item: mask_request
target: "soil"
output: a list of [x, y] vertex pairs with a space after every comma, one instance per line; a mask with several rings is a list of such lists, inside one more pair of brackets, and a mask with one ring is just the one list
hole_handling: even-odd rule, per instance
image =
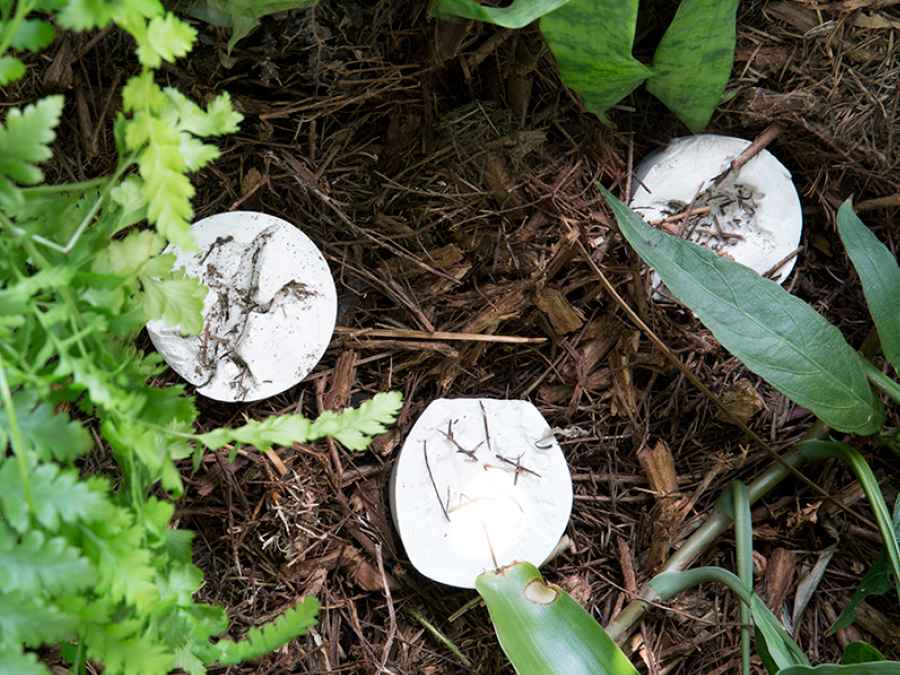
[[[390, 518], [385, 487], [399, 446], [420, 412], [436, 397], [476, 397], [532, 400], [553, 427], [584, 431], [562, 441], [577, 492], [566, 547], [543, 571], [606, 625], [618, 616], [673, 550], [708, 517], [723, 488], [735, 478], [748, 482], [774, 463], [770, 455], [671, 363], [677, 358], [722, 400], [743, 402], [752, 431], [780, 455], [808, 432], [815, 419], [747, 370], [687, 311], [649, 298], [646, 269], [622, 241], [594, 181], [622, 195], [633, 163], [687, 130], [642, 87], [609, 113], [614, 128], [605, 127], [562, 85], [536, 25], [515, 32], [472, 22], [449, 23], [428, 18], [426, 2], [324, 1], [314, 8], [273, 14], [227, 55], [227, 31], [200, 23], [195, 51], [160, 72], [160, 78], [202, 104], [226, 90], [245, 119], [239, 134], [218, 141], [224, 155], [195, 177], [197, 218], [232, 209], [263, 211], [293, 221], [324, 250], [339, 288], [338, 328], [323, 360], [301, 384], [278, 396], [248, 405], [197, 399], [208, 428], [297, 411], [309, 416], [358, 404], [380, 391], [401, 390], [405, 404], [395, 427], [359, 454], [331, 442], [277, 448], [265, 454], [243, 447], [229, 464], [226, 451], [205, 456], [198, 473], [185, 464], [186, 496], [177, 504], [176, 526], [196, 531], [195, 558], [207, 580], [197, 599], [226, 607], [236, 638], [312, 594], [323, 603], [317, 627], [265, 659], [211, 673], [512, 673], [476, 594], [433, 584], [410, 567]], [[706, 131], [754, 139], [774, 124], [777, 134], [768, 147], [792, 172], [803, 204], [805, 233], [788, 289], [821, 312], [858, 348], [872, 330], [858, 281], [837, 239], [832, 216], [851, 194], [868, 226], [894, 251], [900, 240], [894, 221], [900, 201], [900, 131], [896, 130], [899, 9], [889, 1], [854, 0], [832, 3], [751, 0], [740, 5], [738, 46], [728, 102], [718, 109]], [[870, 598], [855, 625], [830, 637], [826, 633], [881, 548], [855, 478], [839, 464], [821, 463], [805, 470], [810, 481], [838, 499], [839, 508], [801, 480], [791, 477], [753, 507], [758, 591], [815, 663], [837, 662], [847, 642], [860, 638], [900, 660], [900, 613], [893, 595]], [[90, 36], [60, 35], [17, 96], [24, 100], [62, 89], [78, 114], [67, 115], [60, 133], [61, 180], [78, 180], [108, 172], [116, 160], [111, 128], [123, 81], [138, 69], [124, 36], [113, 30]], [[642, 673], [726, 673], [740, 669], [740, 622], [736, 598], [721, 588], [705, 586], [645, 612], [621, 642]], [[872, 464], [891, 505], [897, 492], [900, 461], [887, 450], [850, 437]], [[695, 562], [734, 568], [732, 535], [726, 531]], [[641, 24], [637, 55], [649, 56], [665, 16], [654, 16]], [[827, 565], [806, 608], [795, 609], [817, 561]], [[608, 291], [614, 290], [668, 349], [661, 348]], [[158, 385], [179, 381], [171, 372]]]

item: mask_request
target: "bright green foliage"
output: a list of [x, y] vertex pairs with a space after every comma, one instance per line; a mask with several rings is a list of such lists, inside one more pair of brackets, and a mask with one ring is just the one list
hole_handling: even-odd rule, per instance
[[838, 230], [847, 252], [861, 280], [868, 307], [877, 328], [885, 356], [895, 369], [900, 370], [900, 268], [895, 257], [862, 222], [853, 211], [851, 200], [846, 200], [839, 209], [836, 220]]
[[31, 186], [43, 181], [43, 173], [36, 165], [49, 159], [53, 155], [49, 146], [55, 138], [55, 128], [59, 121], [65, 99], [61, 96], [51, 96], [23, 109], [13, 108], [6, 114], [5, 127], [0, 127], [0, 207], [12, 205], [21, 197], [13, 185], [13, 181]]
[[649, 226], [635, 213], [600, 187], [617, 218], [620, 230], [635, 250], [660, 276], [672, 293], [688, 306], [713, 333], [719, 342], [747, 366], [796, 403], [811, 410], [830, 426], [841, 431], [870, 435], [882, 429], [885, 418], [883, 406], [872, 390], [862, 364], [862, 358], [844, 339], [840, 332], [806, 303], [785, 291], [781, 286], [740, 264], [717, 255], [706, 248]]
[[682, 0], [675, 17], [663, 37], [649, 67], [636, 60], [632, 54], [639, 8], [638, 0], [518, 0], [508, 7], [500, 9], [483, 7], [474, 0], [434, 0], [430, 11], [433, 16], [457, 16], [494, 23], [510, 28], [521, 28], [539, 17], [541, 31], [556, 60], [563, 83], [581, 95], [587, 109], [609, 125], [605, 112], [646, 80], [648, 90], [659, 98], [696, 134], [704, 128], [721, 99], [731, 72], [735, 44], [737, 0]]
[[[115, 22], [134, 36], [144, 69], [124, 85], [124, 108], [115, 125], [119, 162], [113, 174], [69, 185], [45, 186], [38, 164], [52, 160], [51, 146], [64, 106], [63, 97], [50, 97], [25, 106], [7, 108], [0, 124], [0, 675], [49, 673], [25, 648], [61, 642], [77, 673], [88, 659], [104, 664], [106, 674], [163, 675], [179, 665], [198, 675], [219, 658], [231, 663], [258, 656], [305, 632], [314, 621], [317, 603], [310, 599], [242, 642], [209, 642], [226, 631], [229, 623], [222, 609], [193, 602], [204, 576], [191, 562], [191, 533], [168, 528], [174, 511], [170, 498], [184, 490], [176, 462], [221, 445], [216, 430], [204, 437], [193, 433], [197, 410], [181, 385], [159, 389], [147, 383], [165, 367], [158, 354], [137, 351], [133, 338], [149, 319], [163, 318], [186, 332], [199, 332], [205, 288], [173, 267], [174, 256], [161, 254], [168, 241], [189, 248], [194, 245], [188, 229], [193, 191], [186, 172], [199, 170], [218, 156], [218, 150], [200, 139], [236, 131], [241, 120], [224, 94], [202, 109], [177, 91], [159, 86], [150, 67], [185, 54], [195, 33], [154, 0], [28, 0], [0, 3], [0, 51], [12, 45], [39, 49], [47, 41], [46, 15], [32, 19], [32, 9], [58, 13], [55, 22], [66, 28], [89, 29]], [[297, 416], [249, 425], [222, 437], [263, 448], [332, 433], [359, 450], [392, 419], [399, 405], [399, 396], [387, 394], [363, 410], [326, 418], [320, 426]], [[122, 473], [115, 485], [104, 476], [83, 476], [75, 462], [94, 449], [95, 441], [110, 449]], [[0, 80], [11, 72], [5, 65], [18, 60], [0, 62]]]
[[476, 587], [486, 604], [502, 648], [519, 675], [637, 675], [637, 671], [624, 654], [593, 617], [562, 589], [546, 585], [534, 565], [527, 563], [516, 563], [495, 572], [486, 572], [477, 578]]
[[219, 641], [203, 653], [207, 662], [218, 662], [224, 665], [235, 664], [264, 655], [280, 646], [316, 623], [316, 617], [320, 604], [314, 599], [308, 598], [270, 624], [264, 626], [262, 630], [254, 628], [249, 631], [245, 640], [237, 642], [225, 639]]
[[166, 0], [167, 5], [177, 11], [220, 27], [232, 28], [232, 34], [227, 47], [229, 55], [235, 44], [257, 26], [261, 17], [281, 11], [307, 8], [315, 5], [319, 0]]

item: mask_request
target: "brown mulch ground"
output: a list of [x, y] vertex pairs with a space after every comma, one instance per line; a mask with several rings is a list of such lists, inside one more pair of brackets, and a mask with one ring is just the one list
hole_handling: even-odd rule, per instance
[[[687, 131], [642, 89], [611, 113], [616, 131], [603, 127], [562, 87], [536, 27], [514, 32], [472, 23], [438, 23], [426, 16], [427, 3], [324, 2], [319, 7], [269, 17], [226, 58], [226, 32], [202, 24], [196, 51], [161, 76], [201, 103], [226, 90], [246, 119], [240, 133], [221, 142], [223, 157], [196, 177], [198, 217], [236, 208], [263, 211], [294, 221], [324, 250], [340, 292], [339, 328], [324, 359], [306, 381], [274, 399], [242, 406], [199, 400], [204, 425], [215, 426], [297, 410], [310, 416], [364, 401], [379, 391], [402, 390], [406, 403], [395, 430], [377, 439], [369, 452], [353, 454], [333, 443], [288, 446], [266, 456], [245, 448], [234, 463], [211, 453], [195, 475], [186, 467], [187, 492], [177, 510], [177, 526], [196, 531], [196, 562], [208, 576], [199, 600], [223, 605], [234, 620], [233, 635], [272, 619], [307, 594], [322, 601], [319, 626], [269, 658], [212, 672], [249, 673], [410, 673], [511, 673], [482, 606], [450, 618], [476, 595], [433, 584], [410, 567], [390, 519], [385, 485], [404, 435], [427, 404], [440, 397], [490, 397], [532, 400], [554, 427], [582, 427], [588, 435], [562, 443], [577, 487], [567, 549], [544, 570], [548, 580], [565, 587], [606, 626], [646, 582], [667, 552], [650, 546], [667, 526], [673, 547], [700, 524], [728, 481], [758, 476], [772, 461], [676, 370], [612, 298], [585, 259], [582, 242], [607, 279], [678, 358], [719, 396], [749, 383], [763, 405], [749, 425], [781, 453], [806, 432], [814, 419], [743, 368], [690, 315], [648, 301], [640, 264], [612, 231], [594, 180], [621, 190], [632, 162]], [[803, 247], [789, 288], [836, 323], [855, 347], [871, 330], [859, 285], [834, 233], [833, 212], [848, 195], [863, 203], [866, 223], [893, 248], [898, 243], [897, 208], [882, 207], [900, 192], [900, 131], [895, 135], [900, 65], [894, 43], [900, 10], [849, 0], [831, 5], [784, 1], [742, 3], [732, 89], [738, 93], [714, 115], [709, 131], [752, 139], [775, 122], [784, 130], [768, 148], [793, 172], [805, 211]], [[830, 638], [824, 635], [881, 546], [877, 531], [832, 507], [799, 481], [789, 480], [755, 507], [754, 526], [760, 573], [757, 589], [779, 616], [791, 616], [798, 585], [827, 548], [837, 546], [818, 591], [795, 625], [795, 637], [814, 663], [839, 661], [842, 644], [860, 637], [900, 660], [900, 615], [893, 600], [873, 599], [856, 627]], [[739, 661], [738, 607], [733, 595], [706, 586], [646, 615], [624, 645], [643, 673], [736, 673]], [[48, 61], [29, 83], [38, 95], [62, 84], [76, 108], [61, 136], [73, 180], [108, 171], [115, 157], [109, 128], [121, 83], [136, 68], [120, 35], [113, 30], [96, 41], [62, 36], [54, 49], [80, 54], [70, 82], [57, 81]], [[677, 475], [677, 495], [664, 500], [652, 490], [637, 454], [659, 446], [671, 450]], [[829, 463], [807, 470], [815, 483], [866, 513], [850, 473]], [[863, 446], [893, 500], [900, 462]], [[733, 541], [726, 533], [702, 555], [701, 563], [733, 568]], [[434, 332], [496, 336], [488, 341], [430, 338]], [[657, 25], [648, 22], [637, 50], [649, 50]], [[446, 636], [470, 663], [467, 667], [427, 626]]]

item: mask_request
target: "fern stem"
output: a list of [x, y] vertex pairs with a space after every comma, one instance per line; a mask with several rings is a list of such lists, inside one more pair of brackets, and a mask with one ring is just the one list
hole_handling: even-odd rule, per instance
[[0, 356], [0, 397], [7, 412], [7, 417], [9, 421], [10, 437], [19, 470], [23, 488], [30, 512], [34, 514], [35, 510], [28, 477], [28, 470], [26, 453], [16, 415], [11, 393], [5, 372], [5, 364]]
[[117, 186], [123, 174], [133, 163], [137, 155], [137, 151], [132, 151], [128, 156], [117, 168], [115, 173], [108, 179], [106, 184], [101, 193], [86, 214], [73, 235], [61, 252], [68, 254], [72, 250], [111, 192], [113, 188]]
[[0, 54], [5, 54], [10, 49], [12, 42], [25, 18], [35, 7], [37, 3], [36, 0], [21, 0], [17, 4], [16, 11], [11, 21], [5, 27], [6, 38], [0, 44]]

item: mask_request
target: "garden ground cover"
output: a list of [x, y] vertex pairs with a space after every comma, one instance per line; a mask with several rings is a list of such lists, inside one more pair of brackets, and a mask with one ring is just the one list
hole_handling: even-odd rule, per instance
[[[628, 603], [668, 552], [699, 525], [729, 480], [751, 480], [771, 463], [767, 455], [725, 420], [616, 305], [584, 258], [580, 243], [624, 298], [673, 352], [722, 398], [760, 409], [749, 425], [781, 453], [806, 432], [813, 418], [745, 370], [687, 313], [648, 301], [636, 259], [608, 226], [612, 222], [593, 181], [623, 191], [632, 163], [686, 130], [642, 89], [610, 113], [616, 129], [603, 128], [560, 83], [536, 27], [512, 32], [474, 23], [445, 23], [428, 18], [426, 3], [326, 3], [269, 17], [226, 56], [227, 32], [198, 23], [200, 42], [190, 56], [161, 71], [166, 82], [202, 104], [226, 90], [245, 119], [241, 132], [220, 141], [223, 157], [195, 177], [197, 217], [235, 208], [265, 211], [297, 223], [324, 250], [340, 290], [339, 327], [325, 358], [307, 380], [279, 397], [246, 405], [197, 400], [209, 428], [295, 411], [309, 415], [354, 404], [392, 388], [403, 392], [406, 405], [395, 429], [358, 455], [330, 441], [258, 452], [243, 448], [231, 464], [226, 450], [206, 455], [197, 474], [185, 463], [186, 496], [176, 504], [177, 525], [196, 531], [195, 561], [207, 575], [200, 599], [227, 608], [234, 637], [281, 614], [305, 594], [322, 601], [319, 626], [259, 662], [210, 672], [249, 673], [377, 672], [442, 674], [512, 672], [497, 644], [485, 609], [475, 606], [451, 620], [476, 595], [435, 585], [410, 568], [390, 520], [385, 487], [394, 456], [417, 415], [438, 397], [482, 396], [531, 399], [554, 427], [584, 430], [563, 443], [577, 489], [567, 549], [545, 569], [548, 580], [564, 587], [605, 625]], [[743, 3], [730, 99], [715, 115], [707, 131], [754, 138], [775, 122], [783, 129], [768, 148], [793, 172], [804, 208], [805, 230], [796, 270], [786, 286], [840, 327], [851, 344], [859, 347], [871, 328], [861, 290], [834, 232], [833, 211], [851, 193], [874, 233], [896, 251], [900, 142], [894, 135], [900, 68], [893, 42], [900, 12], [852, 0], [822, 10], [797, 2]], [[788, 481], [754, 508], [754, 533], [760, 568], [756, 589], [779, 617], [791, 617], [799, 585], [823, 553], [836, 546], [817, 592], [795, 624], [795, 637], [814, 663], [838, 661], [842, 645], [860, 636], [894, 659], [900, 658], [900, 616], [892, 599], [871, 598], [855, 627], [832, 637], [824, 636], [880, 547], [878, 531], [833, 507], [797, 481]], [[24, 104], [48, 93], [65, 92], [68, 106], [47, 182], [78, 181], [109, 172], [115, 163], [112, 122], [122, 82], [137, 70], [124, 37], [114, 29], [83, 37], [61, 34], [48, 52], [53, 59], [32, 58], [29, 77], [10, 88], [9, 101]], [[737, 600], [720, 588], [704, 587], [648, 614], [623, 645], [644, 673], [734, 673], [740, 654]], [[821, 464], [807, 471], [814, 482], [860, 512], [861, 489], [839, 464]], [[655, 449], [674, 458], [675, 480], [668, 496], [653, 488], [637, 456]], [[891, 504], [896, 495], [900, 463], [886, 452], [862, 445]], [[732, 568], [733, 543], [727, 534], [697, 562]], [[660, 33], [665, 16], [639, 25], [638, 53]], [[116, 472], [112, 458], [97, 450], [84, 469]], [[449, 638], [470, 665], [439, 641], [417, 616]], [[158, 386], [178, 381], [170, 372]]]

